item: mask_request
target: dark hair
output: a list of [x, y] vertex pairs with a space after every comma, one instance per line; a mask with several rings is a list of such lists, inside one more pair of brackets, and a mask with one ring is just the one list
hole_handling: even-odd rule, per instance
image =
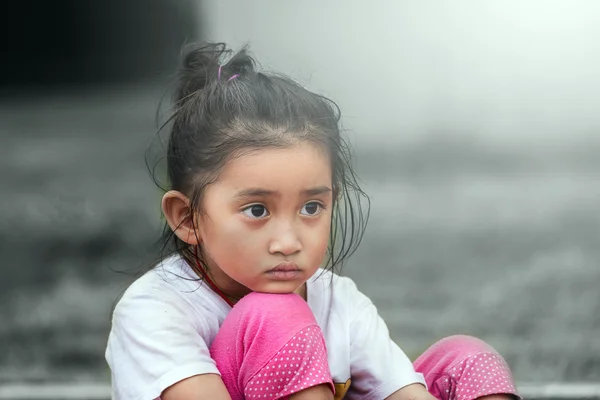
[[[310, 141], [326, 149], [331, 159], [334, 198], [330, 241], [326, 269], [339, 269], [346, 259], [355, 251], [363, 236], [369, 213], [369, 198], [360, 188], [350, 162], [350, 148], [340, 134], [340, 114], [337, 105], [330, 100], [307, 90], [289, 78], [279, 74], [258, 72], [254, 61], [245, 48], [234, 54], [222, 42], [187, 46], [184, 50], [173, 100], [173, 111], [158, 133], [170, 126], [166, 156], [168, 185], [161, 185], [156, 175], [156, 168], [146, 161], [155, 182], [163, 191], [174, 190], [182, 192], [190, 198], [192, 216], [199, 208], [205, 187], [218, 179], [220, 171], [231, 158], [252, 150], [268, 147], [285, 147], [300, 141]], [[189, 261], [194, 258], [191, 247], [179, 239], [166, 223], [162, 237], [161, 259], [177, 252]], [[366, 207], [363, 211], [361, 199], [367, 199]], [[222, 59], [231, 56], [227, 62]]]

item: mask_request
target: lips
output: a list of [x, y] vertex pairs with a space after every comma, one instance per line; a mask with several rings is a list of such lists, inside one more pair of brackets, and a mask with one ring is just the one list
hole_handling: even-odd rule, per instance
[[297, 280], [302, 277], [302, 270], [294, 263], [282, 263], [267, 271], [266, 273], [269, 278], [273, 280], [280, 281], [286, 281]]
[[301, 269], [294, 263], [282, 263], [280, 264], [279, 264], [275, 267], [267, 271], [268, 272], [288, 272], [301, 271]]

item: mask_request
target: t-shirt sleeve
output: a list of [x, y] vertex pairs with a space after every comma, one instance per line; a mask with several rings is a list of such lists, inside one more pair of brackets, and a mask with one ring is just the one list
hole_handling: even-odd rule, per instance
[[355, 291], [351, 296], [353, 307], [352, 321], [350, 325], [350, 351], [352, 386], [352, 399], [375, 400], [383, 399], [405, 386], [415, 383], [426, 384], [423, 375], [415, 371], [411, 362], [407, 356], [390, 337], [388, 329], [384, 321], [379, 315], [375, 306], [368, 297], [358, 291], [352, 282]]
[[150, 290], [138, 293], [127, 293], [118, 303], [113, 314], [112, 326], [106, 351], [106, 358], [111, 370], [113, 400], [152, 400], [158, 398], [165, 389], [181, 380], [196, 375], [210, 373], [219, 374], [215, 363], [211, 358], [208, 346], [203, 337], [207, 337], [204, 325], [191, 315], [192, 309], [181, 299], [177, 299], [175, 295], [155, 290]]

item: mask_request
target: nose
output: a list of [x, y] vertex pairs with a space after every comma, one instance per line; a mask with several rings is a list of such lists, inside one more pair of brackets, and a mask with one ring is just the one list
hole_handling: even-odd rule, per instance
[[274, 254], [279, 253], [288, 256], [296, 253], [302, 250], [302, 245], [299, 237], [291, 225], [287, 224], [283, 226], [274, 233], [274, 236], [269, 245], [269, 253]]

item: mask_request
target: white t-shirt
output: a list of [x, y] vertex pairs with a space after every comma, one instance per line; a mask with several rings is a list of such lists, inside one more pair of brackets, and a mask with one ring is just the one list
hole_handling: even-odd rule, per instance
[[[167, 259], [133, 283], [127, 290], [115, 308], [106, 353], [106, 358], [112, 373], [113, 400], [156, 400], [166, 388], [181, 380], [194, 375], [219, 372], [210, 356], [209, 348], [231, 307], [205, 284], [199, 282], [194, 272], [180, 256], [174, 256]], [[422, 374], [415, 372], [411, 362], [402, 350], [390, 339], [387, 327], [369, 298], [359, 292], [351, 279], [319, 270], [307, 283], [307, 302], [324, 334], [332, 377], [336, 384], [351, 384], [344, 399], [382, 400], [404, 386], [417, 382], [425, 384]]]

